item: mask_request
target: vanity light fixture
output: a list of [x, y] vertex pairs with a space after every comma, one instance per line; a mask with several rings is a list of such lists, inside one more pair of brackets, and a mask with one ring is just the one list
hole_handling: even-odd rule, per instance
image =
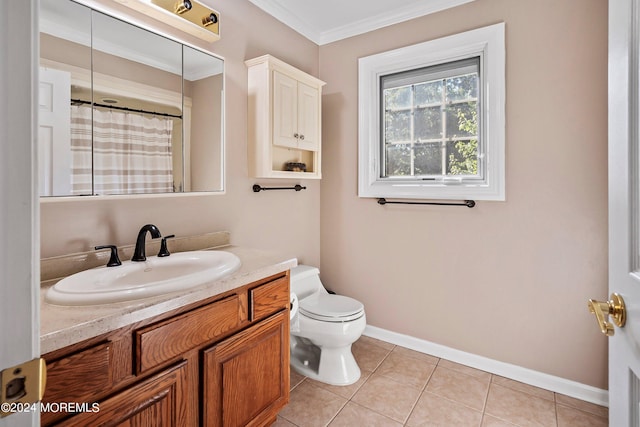
[[195, 0], [116, 0], [121, 4], [144, 14], [194, 36], [209, 42], [213, 42], [219, 40], [220, 36], [220, 14], [216, 11], [207, 7]]
[[211, 13], [207, 16], [202, 17], [202, 24], [205, 28], [218, 22], [218, 18], [216, 14], [215, 13]]
[[175, 8], [175, 13], [178, 14], [182, 14], [192, 9], [192, 4], [190, 0], [181, 0], [176, 3]]

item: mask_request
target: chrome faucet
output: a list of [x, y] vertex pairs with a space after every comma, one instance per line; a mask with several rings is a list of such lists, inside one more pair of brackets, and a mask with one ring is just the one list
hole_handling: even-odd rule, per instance
[[154, 239], [162, 236], [159, 230], [155, 225], [151, 224], [147, 224], [142, 227], [139, 232], [137, 237], [135, 249], [131, 261], [146, 261], [145, 239], [148, 231]]

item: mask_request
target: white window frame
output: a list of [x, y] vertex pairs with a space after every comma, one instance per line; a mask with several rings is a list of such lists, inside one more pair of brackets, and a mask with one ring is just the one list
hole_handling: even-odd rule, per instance
[[[427, 199], [467, 199], [505, 201], [505, 49], [504, 22], [489, 26], [366, 57], [359, 58], [359, 150], [358, 197]], [[381, 138], [381, 100], [380, 80], [382, 76], [451, 62], [472, 57], [480, 57], [480, 90], [482, 94], [479, 120], [482, 124], [480, 131], [478, 148], [482, 147], [478, 166], [483, 165], [482, 180], [466, 180], [453, 176], [448, 176], [441, 179], [427, 181], [414, 177], [381, 178], [382, 143]]]

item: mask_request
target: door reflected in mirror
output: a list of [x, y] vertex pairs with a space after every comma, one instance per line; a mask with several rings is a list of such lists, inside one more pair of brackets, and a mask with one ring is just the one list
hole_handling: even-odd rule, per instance
[[69, 0], [42, 0], [40, 14], [40, 81], [39, 150], [40, 196], [132, 194], [150, 194], [198, 191], [223, 191], [224, 115], [223, 60], [217, 57], [96, 11]]

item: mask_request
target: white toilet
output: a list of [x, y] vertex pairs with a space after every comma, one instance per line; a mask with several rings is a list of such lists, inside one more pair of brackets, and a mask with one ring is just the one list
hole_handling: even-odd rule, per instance
[[291, 290], [298, 298], [298, 314], [292, 319], [290, 332], [291, 366], [300, 374], [331, 385], [349, 385], [354, 383], [360, 378], [361, 372], [351, 352], [351, 345], [360, 337], [366, 326], [366, 318], [363, 304], [352, 298], [329, 294], [320, 281], [318, 268], [300, 265], [291, 270]]

